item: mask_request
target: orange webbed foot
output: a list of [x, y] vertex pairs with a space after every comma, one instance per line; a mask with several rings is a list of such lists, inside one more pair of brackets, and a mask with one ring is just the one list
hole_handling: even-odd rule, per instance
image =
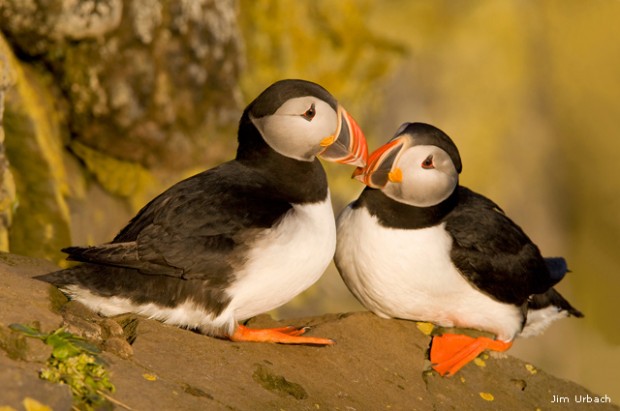
[[234, 333], [228, 338], [232, 341], [239, 342], [266, 342], [288, 344], [334, 345], [336, 341], [327, 338], [311, 337], [301, 336], [310, 328], [306, 327], [299, 328], [290, 326], [286, 327], [259, 329], [249, 328], [239, 324]]
[[490, 350], [502, 352], [507, 350], [512, 346], [512, 342], [505, 342], [484, 337], [479, 337], [475, 338], [460, 334], [446, 334], [433, 337], [430, 355], [431, 367], [443, 376], [447, 375], [449, 376], [453, 375], [464, 366], [475, 358], [481, 353], [486, 350]]

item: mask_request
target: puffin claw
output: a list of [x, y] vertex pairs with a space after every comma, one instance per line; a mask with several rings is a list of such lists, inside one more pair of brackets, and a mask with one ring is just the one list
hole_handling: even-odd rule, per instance
[[234, 333], [228, 338], [232, 341], [237, 342], [245, 341], [246, 342], [266, 342], [286, 344], [299, 344], [322, 345], [331, 345], [336, 344], [334, 340], [326, 338], [301, 336], [310, 328], [306, 327], [299, 328], [290, 326], [286, 327], [259, 329], [249, 328], [239, 324]]
[[455, 374], [464, 366], [474, 359], [485, 350], [491, 350], [501, 352], [508, 350], [512, 346], [512, 342], [505, 342], [484, 337], [479, 337], [475, 338], [460, 334], [446, 334], [433, 337], [430, 354], [431, 367], [442, 376], [451, 376]]

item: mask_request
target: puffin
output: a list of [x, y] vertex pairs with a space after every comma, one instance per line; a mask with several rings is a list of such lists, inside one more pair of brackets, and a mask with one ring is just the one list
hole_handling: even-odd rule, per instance
[[146, 204], [110, 242], [92, 246], [72, 246], [61, 250], [79, 265], [37, 277], [56, 286], [72, 300], [78, 301], [103, 316], [133, 313], [212, 336], [231, 340], [296, 344], [331, 345], [334, 340], [303, 335], [309, 328], [284, 327], [265, 329], [255, 329], [242, 325], [245, 320], [283, 305], [317, 281], [333, 258], [336, 244], [335, 219], [325, 172], [318, 158], [363, 167], [367, 157], [366, 139], [358, 124], [326, 89], [316, 83], [297, 79], [275, 81], [244, 109], [238, 128], [238, 146], [235, 158], [177, 183]]
[[369, 156], [367, 166], [357, 168], [353, 176], [366, 185], [358, 198], [342, 210], [337, 219], [337, 244], [335, 263], [349, 290], [367, 309], [384, 318], [396, 318], [429, 322], [447, 328], [457, 327], [482, 331], [495, 337], [480, 336], [475, 338], [462, 333], [445, 333], [433, 336], [430, 349], [430, 366], [443, 376], [451, 376], [485, 350], [505, 351], [510, 348], [516, 336], [526, 337], [539, 334], [554, 320], [567, 316], [582, 317], [582, 313], [575, 308], [553, 288], [568, 272], [567, 261], [563, 257], [544, 258], [539, 249], [516, 223], [511, 220], [498, 205], [486, 197], [458, 184], [462, 166], [458, 149], [450, 137], [438, 128], [424, 123], [404, 123], [388, 142]]

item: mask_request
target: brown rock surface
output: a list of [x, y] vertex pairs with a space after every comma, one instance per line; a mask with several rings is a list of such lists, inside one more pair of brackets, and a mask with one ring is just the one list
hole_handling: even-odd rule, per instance
[[[142, 318], [137, 321], [131, 318], [116, 319], [124, 328], [126, 338], [133, 342], [129, 352], [123, 349], [118, 327], [72, 303], [65, 305], [58, 314], [51, 311], [48, 286], [29, 277], [55, 269], [52, 265], [41, 260], [2, 254], [0, 260], [0, 365], [0, 406], [7, 405], [20, 409], [23, 398], [31, 397], [58, 410], [67, 408], [68, 395], [66, 388], [38, 380], [37, 375], [45, 356], [45, 346], [28, 339], [25, 348], [12, 348], [11, 342], [18, 338], [7, 327], [10, 323], [41, 324], [41, 329], [47, 332], [64, 324], [79, 333], [80, 324], [90, 324], [85, 331], [102, 347], [113, 347], [112, 352], [122, 351], [124, 358], [110, 352], [103, 353], [116, 389], [113, 398], [134, 410], [157, 409], [193, 410], [432, 410], [537, 410], [579, 410], [591, 408], [598, 410], [620, 410], [612, 404], [577, 403], [575, 397], [594, 398], [595, 394], [574, 383], [556, 378], [513, 357], [483, 359], [467, 366], [453, 378], [442, 378], [426, 369], [425, 354], [430, 338], [418, 330], [415, 322], [381, 319], [369, 313], [329, 314], [313, 318], [278, 321], [264, 315], [251, 320], [249, 326], [276, 326], [282, 324], [312, 327], [310, 334], [334, 338], [338, 343], [331, 347], [292, 346], [233, 342], [216, 339]], [[570, 403], [552, 404], [553, 395], [569, 397]], [[101, 329], [101, 335], [92, 336], [94, 329]]]

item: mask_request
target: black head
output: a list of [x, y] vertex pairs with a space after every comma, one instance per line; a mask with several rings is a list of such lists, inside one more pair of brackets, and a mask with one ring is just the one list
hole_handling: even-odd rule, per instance
[[402, 135], [407, 134], [411, 140], [411, 146], [418, 145], [433, 145], [438, 147], [445, 151], [450, 157], [459, 175], [462, 171], [462, 163], [458, 149], [452, 139], [445, 133], [441, 130], [429, 124], [415, 122], [417, 123], [403, 123], [390, 141], [394, 140]]
[[313, 96], [318, 98], [328, 103], [336, 112], [338, 104], [336, 100], [328, 91], [318, 84], [309, 81], [297, 79], [286, 79], [275, 82], [267, 88], [252, 102], [248, 106], [245, 111], [254, 118], [259, 118], [274, 114], [278, 108], [280, 108], [284, 102], [296, 97]]

